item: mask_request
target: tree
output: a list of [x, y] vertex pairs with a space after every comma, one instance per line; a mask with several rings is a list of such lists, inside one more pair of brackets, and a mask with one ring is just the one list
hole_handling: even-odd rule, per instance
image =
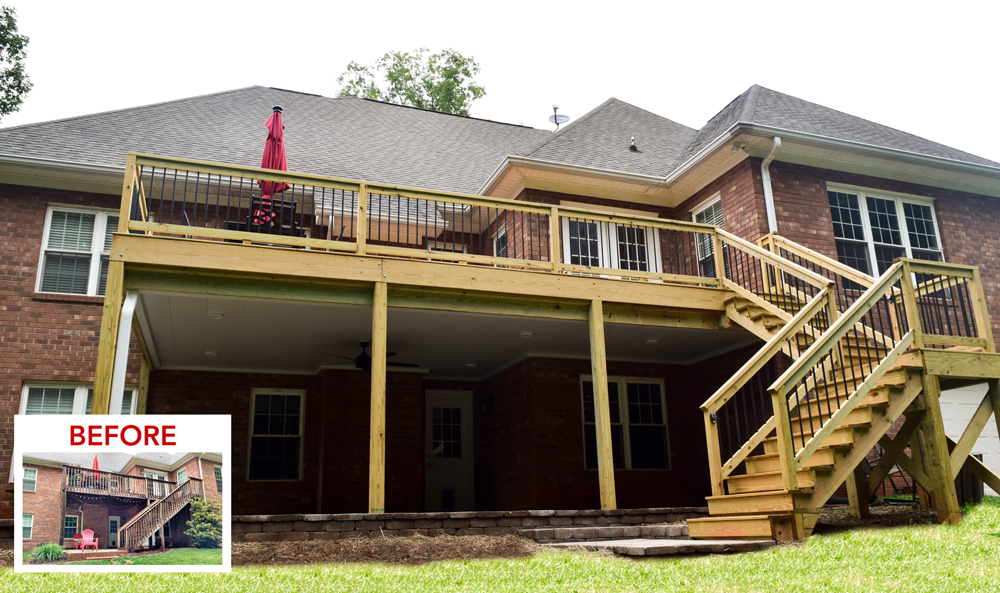
[[[374, 67], [367, 66], [351, 61], [337, 80], [342, 86], [339, 92], [340, 97], [354, 96], [460, 115], [468, 116], [472, 102], [486, 96], [485, 88], [476, 84], [472, 78], [480, 72], [480, 67], [474, 58], [465, 56], [451, 49], [428, 55], [429, 49], [421, 48], [410, 52], [389, 52], [377, 60]], [[384, 82], [381, 86], [376, 79], [378, 73], [383, 73]]]
[[191, 520], [187, 522], [189, 529], [184, 532], [196, 547], [203, 548], [215, 548], [222, 542], [222, 515], [220, 506], [201, 499], [192, 499], [190, 503]]
[[31, 90], [32, 84], [24, 68], [24, 61], [29, 38], [18, 33], [15, 8], [3, 5], [0, 9], [0, 117], [9, 114], [18, 110], [23, 101], [24, 96]]

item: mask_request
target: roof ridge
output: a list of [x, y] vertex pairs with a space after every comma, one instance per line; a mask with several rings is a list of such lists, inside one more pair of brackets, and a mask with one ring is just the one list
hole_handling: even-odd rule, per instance
[[4, 132], [8, 130], [21, 129], [33, 126], [38, 126], [69, 121], [96, 116], [105, 115], [175, 103], [196, 99], [224, 95], [257, 88], [277, 90], [287, 92], [296, 92], [294, 91], [286, 91], [272, 87], [264, 87], [260, 85], [251, 85], [251, 86], [182, 98], [111, 110], [68, 117], [16, 125], [5, 127], [0, 127], [0, 132]]
[[609, 98], [576, 120], [561, 129], [554, 131], [549, 137], [530, 147], [523, 152], [517, 153], [522, 156], [527, 156], [536, 151], [545, 145], [559, 137], [567, 131], [574, 128], [580, 123], [590, 118], [595, 114], [617, 100], [613, 96]]
[[[332, 99], [357, 99], [390, 106], [410, 109], [447, 116], [456, 117], [472, 120], [498, 124], [529, 129], [538, 129], [531, 126], [527, 126], [523, 124], [516, 124], [494, 120], [440, 111], [378, 100], [365, 97], [351, 96], [345, 96], [343, 97], [332, 97]], [[275, 89], [279, 91], [284, 89]]]
[[[765, 91], [786, 97], [812, 105], [876, 126], [902, 134], [955, 151], [964, 155], [988, 161], [991, 160], [980, 156], [925, 137], [921, 136], [862, 117], [858, 116], [830, 107], [792, 95], [764, 87], [758, 87], [760, 90]], [[752, 119], [747, 121], [752, 124]], [[946, 157], [937, 157], [940, 158], [948, 158]]]
[[749, 94], [738, 121], [752, 122], [757, 109], [761, 89], [764, 88], [754, 83], [747, 91]]

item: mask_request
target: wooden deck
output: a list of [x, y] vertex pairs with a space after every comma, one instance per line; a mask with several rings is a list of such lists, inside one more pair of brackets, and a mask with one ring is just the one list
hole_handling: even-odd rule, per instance
[[134, 499], [160, 499], [177, 486], [175, 482], [155, 480], [142, 476], [115, 473], [67, 465], [63, 467], [62, 490], [66, 492]]

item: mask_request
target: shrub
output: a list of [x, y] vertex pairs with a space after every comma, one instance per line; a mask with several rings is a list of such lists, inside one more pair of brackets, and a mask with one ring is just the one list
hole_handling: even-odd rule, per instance
[[66, 555], [65, 551], [61, 545], [53, 542], [47, 542], [36, 547], [31, 553], [31, 557], [34, 562], [44, 563], [49, 562], [53, 562], [65, 559]]
[[196, 547], [203, 548], [210, 548], [217, 547], [222, 541], [222, 515], [220, 505], [194, 498], [191, 502], [191, 520], [186, 523], [189, 529], [184, 532]]

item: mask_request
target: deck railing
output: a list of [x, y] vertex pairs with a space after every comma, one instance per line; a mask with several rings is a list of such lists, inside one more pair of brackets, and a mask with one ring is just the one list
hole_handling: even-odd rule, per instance
[[[726, 276], [722, 257], [713, 253], [723, 243], [715, 226], [643, 216], [628, 216], [587, 209], [410, 188], [384, 184], [132, 153], [129, 157], [118, 232], [285, 247], [557, 273], [589, 275], [631, 281], [722, 286]], [[272, 188], [276, 191], [266, 196], [261, 189]]]
[[176, 482], [164, 481], [138, 476], [117, 473], [74, 466], [63, 466], [62, 489], [69, 492], [130, 498], [159, 498], [176, 486]]

